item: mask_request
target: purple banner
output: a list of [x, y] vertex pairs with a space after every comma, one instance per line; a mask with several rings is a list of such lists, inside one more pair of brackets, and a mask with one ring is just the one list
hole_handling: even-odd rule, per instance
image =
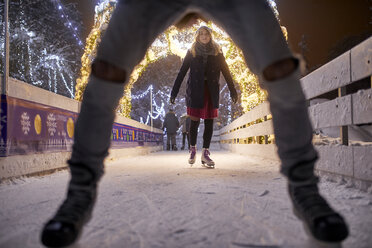
[[123, 147], [134, 146], [130, 143], [135, 143], [137, 146], [162, 145], [163, 141], [163, 135], [160, 133], [154, 133], [143, 129], [137, 128], [122, 124], [114, 123], [111, 136], [112, 140], [111, 146], [114, 148], [119, 148]]
[[7, 112], [5, 125], [6, 129], [0, 140], [5, 144], [5, 153], [3, 152], [2, 156], [17, 155], [35, 153], [66, 151], [70, 151], [73, 141], [74, 124], [77, 117], [77, 113], [37, 103], [6, 96], [8, 97], [2, 97], [2, 110]]
[[6, 156], [7, 152], [7, 128], [7, 106], [6, 97], [5, 95], [1, 95], [0, 102], [0, 157]]
[[[1, 107], [0, 118], [0, 156], [7, 156], [25, 154], [66, 151], [70, 151], [73, 143], [74, 127], [78, 114], [73, 112], [29, 101], [24, 100], [2, 95], [0, 103]], [[120, 148], [140, 146], [158, 145], [162, 145], [163, 139], [162, 134], [155, 133], [145, 130], [117, 123], [115, 123], [112, 132], [112, 148]]]

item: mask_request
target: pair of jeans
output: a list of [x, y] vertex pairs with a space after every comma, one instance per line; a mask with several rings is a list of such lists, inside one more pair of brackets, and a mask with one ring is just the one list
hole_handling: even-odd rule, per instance
[[175, 145], [176, 147], [176, 133], [167, 133], [167, 146], [170, 146], [172, 149]]
[[[198, 13], [222, 27], [242, 50], [247, 64], [251, 71], [259, 76], [261, 87], [267, 90], [274, 124], [274, 132], [278, 149], [278, 153], [282, 163], [281, 172], [288, 177], [290, 181], [311, 181], [315, 178], [313, 171], [317, 154], [312, 144], [312, 128], [309, 120], [305, 98], [300, 83], [298, 70], [287, 77], [279, 80], [267, 82], [263, 76], [264, 69], [274, 63], [287, 58], [293, 58], [276, 18], [266, 0], [160, 0], [156, 1], [148, 0], [121, 0], [117, 5], [97, 52], [97, 59], [107, 62], [126, 71], [128, 76], [133, 69], [143, 58], [148, 48], [158, 35], [162, 33], [166, 28], [179, 20], [187, 13]], [[116, 90], [109, 81], [101, 82], [115, 97], [108, 93], [103, 100], [89, 91], [99, 91], [94, 87], [89, 87], [96, 79], [91, 76], [83, 99], [82, 108], [86, 110], [81, 112], [77, 122], [75, 141], [72, 157], [76, 160], [97, 161], [92, 164], [101, 163], [109, 147], [111, 130], [113, 122], [112, 113], [118, 103]], [[85, 128], [90, 125], [97, 126], [92, 130], [105, 130], [101, 132], [89, 133], [90, 137], [86, 141], [81, 138], [89, 136]], [[88, 115], [105, 121], [101, 122], [90, 122]], [[92, 158], [88, 160], [82, 156], [87, 156]], [[292, 171], [300, 171], [300, 175], [295, 173]]]

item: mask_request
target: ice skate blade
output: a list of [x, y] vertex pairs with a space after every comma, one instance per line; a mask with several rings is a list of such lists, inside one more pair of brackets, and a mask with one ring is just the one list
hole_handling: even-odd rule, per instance
[[292, 209], [295, 216], [301, 221], [305, 231], [309, 239], [309, 243], [313, 246], [310, 247], [329, 248], [342, 248], [342, 242], [328, 242], [320, 240], [314, 237], [310, 230], [303, 219], [301, 217], [297, 210], [293, 208], [294, 209]]
[[202, 161], [202, 167], [204, 167], [210, 169], [214, 169], [215, 168], [214, 164], [212, 165], [208, 165], [206, 162]]

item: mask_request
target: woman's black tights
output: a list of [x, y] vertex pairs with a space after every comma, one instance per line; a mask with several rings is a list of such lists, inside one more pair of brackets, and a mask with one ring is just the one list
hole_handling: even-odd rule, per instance
[[195, 146], [197, 141], [198, 129], [200, 121], [197, 121], [191, 120], [190, 129], [190, 144], [191, 146]]
[[[213, 133], [213, 119], [205, 119], [204, 122], [205, 127], [203, 137], [203, 148], [209, 148], [211, 140]], [[191, 146], [195, 146], [197, 141], [198, 129], [200, 122], [201, 121], [195, 121], [191, 120], [190, 131], [190, 144]]]
[[205, 127], [203, 137], [203, 148], [209, 148], [211, 141], [211, 140], [213, 133], [213, 119], [205, 119], [204, 122]]

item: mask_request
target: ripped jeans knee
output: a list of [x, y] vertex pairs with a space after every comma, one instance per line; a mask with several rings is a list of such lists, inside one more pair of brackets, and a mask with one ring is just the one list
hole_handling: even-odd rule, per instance
[[119, 83], [125, 83], [125, 82], [127, 78], [127, 73], [125, 70], [118, 67], [102, 60], [95, 60], [92, 64], [92, 74], [98, 78], [105, 80], [106, 80]]
[[276, 62], [266, 67], [263, 72], [263, 76], [265, 80], [266, 81], [270, 82], [282, 79], [287, 77], [297, 69], [299, 65], [299, 60], [293, 57], [291, 57]]

